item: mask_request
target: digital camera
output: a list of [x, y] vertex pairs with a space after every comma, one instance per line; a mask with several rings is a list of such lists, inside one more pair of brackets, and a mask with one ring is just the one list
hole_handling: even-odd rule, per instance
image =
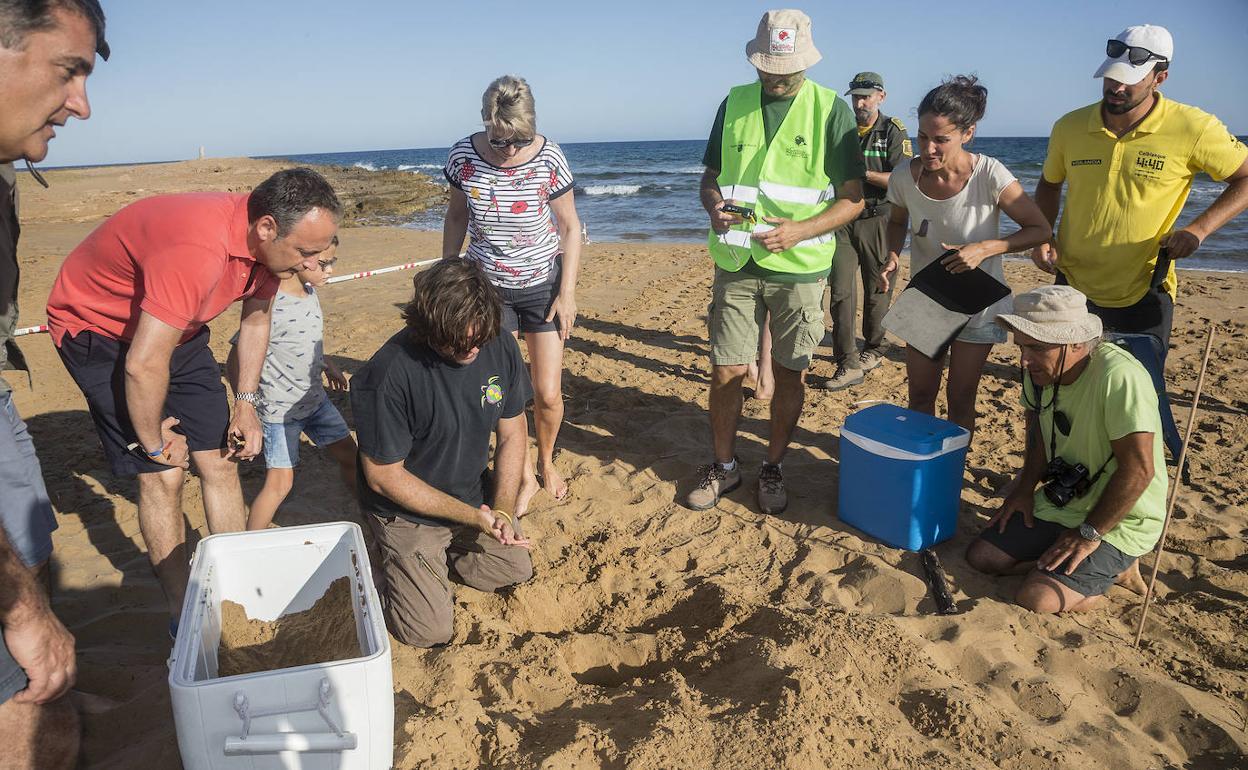
[[1042, 483], [1045, 496], [1054, 506], [1063, 507], [1071, 501], [1085, 494], [1090, 486], [1088, 469], [1081, 463], [1070, 464], [1060, 457], [1054, 457], [1048, 464]]

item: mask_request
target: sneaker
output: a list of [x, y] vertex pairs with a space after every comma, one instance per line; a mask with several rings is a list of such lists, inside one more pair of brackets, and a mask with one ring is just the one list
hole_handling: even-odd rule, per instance
[[882, 362], [882, 358], [876, 349], [863, 349], [858, 356], [861, 370], [865, 373], [877, 368]]
[[811, 383], [810, 387], [817, 389], [832, 391], [838, 391], [862, 383], [865, 378], [863, 370], [856, 368], [849, 368], [843, 360], [839, 363], [832, 378]]
[[757, 497], [759, 506], [762, 512], [766, 514], [778, 514], [784, 511], [787, 506], [787, 495], [780, 466], [764, 462], [759, 473]]
[[740, 486], [742, 480], [739, 461], [732, 470], [726, 470], [717, 463], [712, 463], [698, 468], [697, 472], [699, 479], [697, 487], [691, 491], [687, 497], [687, 507], [696, 510], [704, 510], [714, 507], [722, 496], [734, 490]]

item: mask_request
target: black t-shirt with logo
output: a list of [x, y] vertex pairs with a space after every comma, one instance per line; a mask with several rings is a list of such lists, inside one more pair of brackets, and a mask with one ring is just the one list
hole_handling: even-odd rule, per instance
[[[504, 333], [482, 346], [476, 359], [465, 366], [446, 361], [427, 346], [413, 341], [406, 329], [389, 339], [352, 379], [350, 395], [360, 452], [381, 464], [403, 461], [405, 469], [426, 483], [475, 508], [483, 503], [482, 475], [488, 466], [491, 436], [499, 420], [520, 415], [531, 396], [529, 376], [515, 338]], [[448, 521], [418, 515], [367, 487], [360, 469], [358, 488], [362, 510], [387, 518], [399, 516], [421, 524], [451, 525]]]

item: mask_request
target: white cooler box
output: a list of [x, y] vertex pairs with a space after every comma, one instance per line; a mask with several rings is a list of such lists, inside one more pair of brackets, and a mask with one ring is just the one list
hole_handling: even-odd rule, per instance
[[[169, 681], [180, 752], [185, 770], [373, 770], [392, 767], [394, 719], [391, 650], [360, 526], [342, 522], [208, 536], [199, 543], [192, 561], [189, 584], [170, 664]], [[222, 601], [228, 599], [242, 605], [250, 618], [266, 621], [311, 608], [335, 579], [351, 578], [355, 625], [363, 657], [221, 678], [217, 677]]]

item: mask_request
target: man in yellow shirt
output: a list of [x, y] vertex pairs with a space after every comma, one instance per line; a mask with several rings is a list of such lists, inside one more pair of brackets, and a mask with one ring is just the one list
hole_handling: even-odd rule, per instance
[[[1107, 59], [1092, 77], [1103, 78], [1103, 101], [1064, 115], [1054, 126], [1035, 200], [1052, 224], [1057, 222], [1063, 184], [1067, 184], [1066, 203], [1054, 243], [1043, 244], [1032, 251], [1034, 263], [1087, 295], [1089, 310], [1101, 318], [1107, 331], [1153, 334], [1160, 341], [1163, 360], [1168, 347], [1177, 279], [1171, 261], [1192, 255], [1205, 238], [1248, 207], [1248, 150], [1217, 118], [1197, 108], [1165, 99], [1158, 89], [1167, 78], [1174, 49], [1170, 33], [1161, 26], [1145, 25], [1129, 27], [1107, 43]], [[1171, 230], [1186, 201], [1195, 175], [1202, 172], [1229, 185], [1208, 208], [1182, 229]]]

